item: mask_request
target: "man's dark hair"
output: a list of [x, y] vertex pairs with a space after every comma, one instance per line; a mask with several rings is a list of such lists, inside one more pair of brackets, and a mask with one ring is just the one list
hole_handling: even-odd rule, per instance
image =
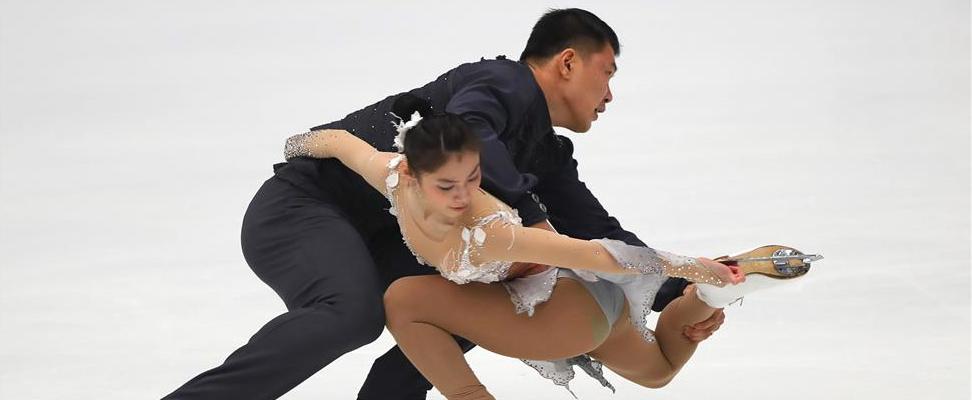
[[591, 12], [575, 8], [568, 9], [553, 9], [544, 14], [534, 26], [525, 48], [519, 57], [521, 62], [546, 59], [555, 55], [567, 48], [573, 48], [583, 51], [600, 51], [606, 43], [612, 47], [615, 56], [620, 55], [620, 45], [616, 34], [611, 27]]

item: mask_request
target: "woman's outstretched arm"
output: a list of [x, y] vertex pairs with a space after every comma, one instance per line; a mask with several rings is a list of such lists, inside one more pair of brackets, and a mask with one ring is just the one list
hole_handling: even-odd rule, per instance
[[386, 189], [385, 181], [389, 171], [389, 161], [400, 154], [389, 152], [380, 152], [368, 143], [344, 130], [325, 129], [306, 132], [288, 138], [285, 147], [285, 156], [287, 160], [298, 157], [325, 158], [337, 158], [346, 166], [363, 177], [374, 188], [385, 195]]
[[694, 282], [706, 283], [720, 286], [741, 281], [741, 275], [731, 267], [703, 258], [686, 257], [646, 247], [632, 246], [616, 240], [606, 239], [585, 240], [577, 239], [543, 229], [495, 224], [490, 227], [481, 254], [482, 260], [499, 259], [508, 261], [527, 262], [604, 273], [622, 274], [655, 273], [684, 278]]

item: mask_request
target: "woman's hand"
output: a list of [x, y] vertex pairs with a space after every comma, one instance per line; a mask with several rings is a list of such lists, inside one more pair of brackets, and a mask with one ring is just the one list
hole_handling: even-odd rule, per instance
[[745, 281], [745, 274], [736, 266], [730, 266], [702, 257], [698, 257], [697, 260], [710, 271], [720, 278], [726, 285], [734, 285]]

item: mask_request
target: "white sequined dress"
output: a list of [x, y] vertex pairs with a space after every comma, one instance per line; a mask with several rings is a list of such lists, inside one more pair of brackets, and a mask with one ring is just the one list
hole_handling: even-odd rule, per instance
[[[431, 263], [420, 255], [409, 241], [409, 235], [402, 218], [403, 213], [396, 190], [400, 183], [398, 167], [404, 156], [400, 155], [391, 159], [387, 165], [389, 173], [385, 180], [386, 194], [391, 205], [389, 212], [398, 217], [402, 235], [406, 245], [421, 263], [437, 268], [443, 277], [458, 284], [473, 282], [491, 283], [498, 282], [507, 289], [516, 312], [532, 316], [537, 305], [548, 300], [558, 279], [558, 268], [552, 268], [540, 273], [510, 280], [506, 279], [513, 262], [482, 259], [478, 257], [493, 235], [500, 230], [511, 231], [513, 227], [521, 227], [522, 223], [516, 211], [490, 196], [497, 204], [496, 209], [477, 218], [459, 231], [458, 248], [447, 252], [447, 256], [437, 263]], [[656, 292], [666, 278], [661, 263], [682, 262], [678, 256], [646, 248], [630, 246], [614, 239], [595, 240], [622, 264], [622, 256], [626, 261], [636, 260], [640, 265], [624, 265], [647, 272], [639, 275], [595, 273], [575, 270], [574, 273], [589, 281], [605, 280], [617, 285], [623, 292], [629, 307], [631, 321], [649, 343], [654, 341], [653, 333], [647, 326], [646, 316], [650, 313]], [[537, 370], [541, 375], [570, 390], [568, 385], [575, 375], [575, 365], [613, 391], [613, 387], [603, 376], [601, 363], [585, 355], [567, 359], [555, 360], [522, 360], [527, 364]]]

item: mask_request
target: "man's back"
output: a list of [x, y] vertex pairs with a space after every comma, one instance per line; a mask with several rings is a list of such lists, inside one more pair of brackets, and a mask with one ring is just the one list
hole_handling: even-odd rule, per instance
[[[317, 126], [311, 129], [344, 129], [361, 138], [380, 151], [395, 151], [393, 144], [396, 131], [393, 123], [399, 122], [394, 112], [398, 102], [419, 99], [430, 102], [433, 112], [447, 112], [460, 115], [480, 136], [484, 143], [482, 158], [485, 188], [510, 205], [518, 200], [529, 199], [525, 194], [536, 184], [537, 178], [531, 172], [539, 168], [537, 153], [537, 148], [554, 137], [544, 97], [528, 66], [502, 58], [463, 64], [441, 75], [433, 81], [419, 88], [389, 96], [375, 103], [351, 113], [339, 120]], [[375, 213], [388, 207], [387, 201], [372, 190], [364, 180], [337, 161], [298, 158], [274, 166], [276, 175], [314, 195], [334, 201], [349, 213], [359, 227], [367, 232], [385, 227], [393, 221], [383, 213]]]

